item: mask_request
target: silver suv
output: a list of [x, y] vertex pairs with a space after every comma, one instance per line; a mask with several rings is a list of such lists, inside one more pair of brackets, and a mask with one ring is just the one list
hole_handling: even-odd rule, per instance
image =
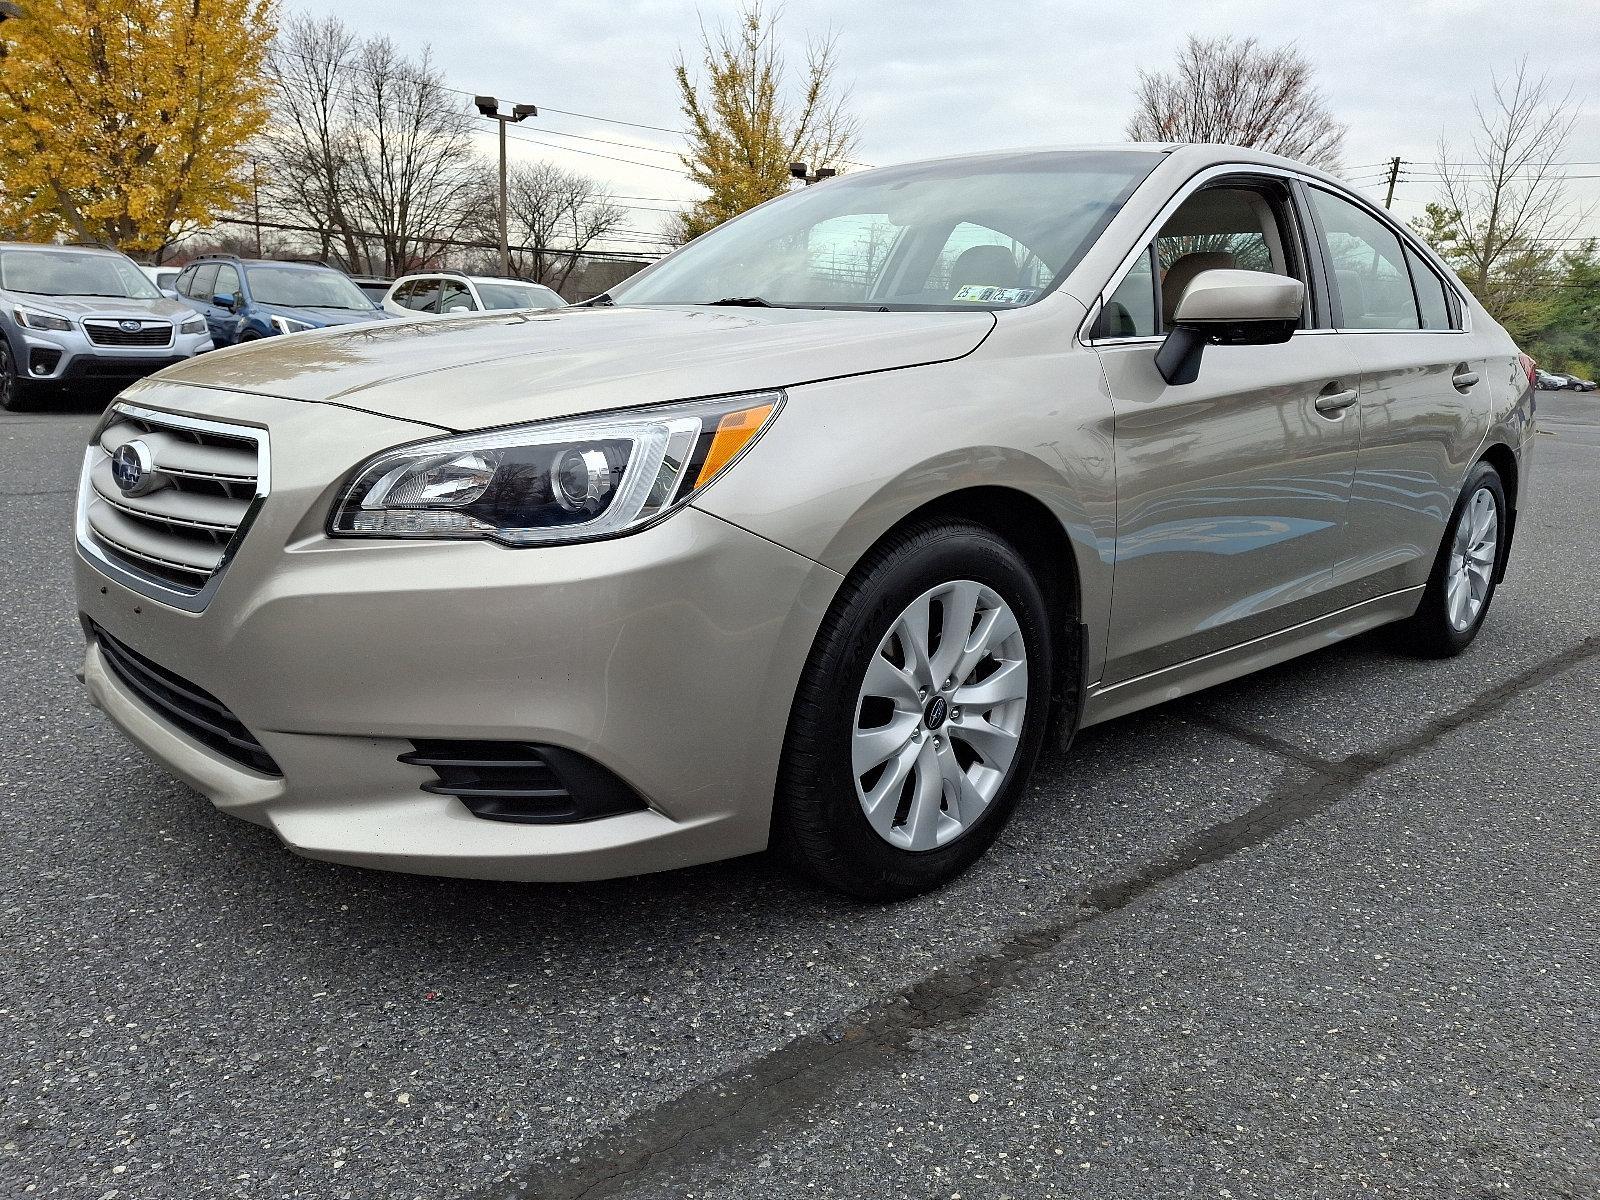
[[135, 262], [116, 251], [95, 247], [0, 243], [0, 410], [21, 411], [38, 407], [73, 383], [126, 384], [213, 347], [205, 320], [184, 304], [166, 297]]
[[858, 896], [903, 896], [945, 881], [984, 852], [1021, 799], [1038, 749], [1094, 725], [1395, 622], [1412, 653], [1460, 654], [1483, 625], [1531, 487], [1532, 365], [1444, 265], [1386, 212], [1325, 174], [1287, 160], [1226, 146], [1140, 146], [985, 154], [850, 174], [773, 201], [719, 227], [584, 307], [363, 325], [218, 352], [125, 392], [86, 446], [78, 513], [77, 587], [91, 696], [133, 739], [226, 811], [268, 826], [296, 852], [342, 862], [463, 876], [560, 881], [664, 869], [781, 846], [809, 872]]

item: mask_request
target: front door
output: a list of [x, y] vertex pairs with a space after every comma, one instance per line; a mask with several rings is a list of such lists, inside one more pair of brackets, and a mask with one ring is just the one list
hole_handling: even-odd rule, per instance
[[1195, 383], [1168, 386], [1154, 366], [1154, 352], [1189, 281], [1206, 268], [1261, 269], [1302, 278], [1312, 296], [1305, 237], [1286, 188], [1273, 181], [1230, 181], [1199, 190], [1175, 211], [1153, 244], [1107, 300], [1097, 347], [1114, 411], [1118, 508], [1113, 596], [1103, 683], [1124, 682], [1297, 624], [1328, 611], [1334, 564], [1340, 555], [1360, 437], [1355, 385], [1334, 333], [1316, 328], [1321, 318], [1309, 316], [1287, 344], [1263, 346], [1208, 346]]

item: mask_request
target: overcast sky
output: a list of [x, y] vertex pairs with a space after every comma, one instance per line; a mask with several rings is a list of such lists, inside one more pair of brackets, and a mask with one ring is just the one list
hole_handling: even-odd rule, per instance
[[[987, 148], [1120, 139], [1138, 69], [1164, 68], [1188, 33], [1254, 35], [1267, 44], [1294, 42], [1311, 61], [1331, 111], [1348, 125], [1344, 173], [1381, 196], [1381, 164], [1398, 154], [1419, 174], [1428, 174], [1441, 133], [1455, 143], [1454, 158], [1471, 160], [1472, 95], [1526, 54], [1563, 92], [1570, 86], [1582, 112], [1566, 155], [1575, 199], [1600, 200], [1600, 10], [1593, 0], [1324, 0], [1306, 4], [1264, 0], [1116, 3], [941, 3], [937, 0], [790, 0], [782, 13], [783, 40], [801, 57], [806, 36], [834, 32], [864, 134], [857, 158], [874, 165]], [[556, 113], [554, 109], [652, 126], [680, 125], [670, 63], [679, 46], [695, 47], [701, 19], [714, 26], [737, 11], [736, 0], [543, 0], [529, 5], [460, 0], [285, 0], [286, 11], [336, 15], [362, 33], [386, 33], [410, 53], [429, 45], [451, 86], [541, 106], [541, 116], [516, 128], [515, 156], [549, 157], [602, 179], [629, 204], [632, 228], [656, 230], [670, 201], [696, 194], [672, 155], [640, 148], [672, 149], [682, 143], [669, 132]], [[1394, 209], [1407, 218], [1420, 212], [1436, 185], [1402, 178]]]

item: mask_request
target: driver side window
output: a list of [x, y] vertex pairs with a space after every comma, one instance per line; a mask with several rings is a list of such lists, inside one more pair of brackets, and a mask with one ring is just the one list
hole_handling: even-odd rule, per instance
[[1095, 335], [1101, 338], [1161, 336], [1171, 328], [1176, 308], [1189, 284], [1203, 271], [1214, 269], [1255, 270], [1306, 279], [1283, 200], [1269, 184], [1258, 188], [1233, 185], [1207, 186], [1184, 200], [1106, 302]]

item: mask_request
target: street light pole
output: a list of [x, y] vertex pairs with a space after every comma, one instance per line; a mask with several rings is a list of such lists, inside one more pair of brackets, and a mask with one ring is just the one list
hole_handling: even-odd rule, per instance
[[803, 162], [790, 163], [789, 170], [791, 177], [802, 181], [806, 186], [810, 186], [821, 181], [837, 175], [837, 169], [829, 167], [819, 167], [814, 171], [810, 171], [807, 164]]
[[473, 98], [476, 106], [481, 115], [497, 120], [499, 128], [499, 224], [501, 273], [508, 278], [511, 274], [508, 229], [508, 197], [507, 124], [519, 122], [529, 116], [537, 116], [537, 107], [531, 104], [516, 104], [509, 115], [500, 113], [498, 98], [480, 95]]

